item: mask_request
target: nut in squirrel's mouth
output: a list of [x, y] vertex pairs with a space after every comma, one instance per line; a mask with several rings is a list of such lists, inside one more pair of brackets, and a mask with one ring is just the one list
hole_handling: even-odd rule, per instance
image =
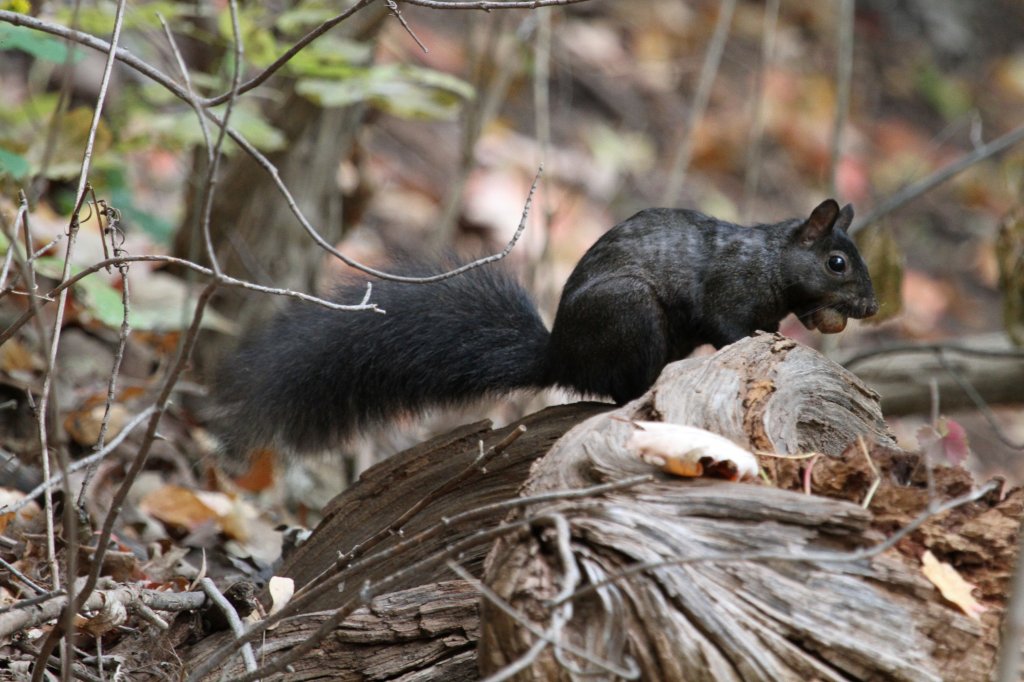
[[799, 318], [807, 329], [817, 329], [822, 333], [832, 334], [841, 332], [845, 329], [847, 322], [848, 316], [842, 312], [834, 308], [826, 308], [819, 309]]

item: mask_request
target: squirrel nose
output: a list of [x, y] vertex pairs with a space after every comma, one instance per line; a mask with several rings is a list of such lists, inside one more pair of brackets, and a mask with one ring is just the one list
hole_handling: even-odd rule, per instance
[[873, 297], [867, 301], [865, 307], [864, 306], [865, 317], [870, 317], [874, 315], [878, 312], [879, 308], [879, 304], [876, 298]]

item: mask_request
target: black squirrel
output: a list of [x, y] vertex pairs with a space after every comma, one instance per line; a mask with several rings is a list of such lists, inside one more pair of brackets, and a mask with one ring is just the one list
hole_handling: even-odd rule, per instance
[[[847, 317], [871, 317], [878, 309], [867, 267], [847, 233], [854, 211], [828, 198], [806, 218], [747, 228], [684, 209], [647, 209], [608, 230], [582, 257], [564, 287], [552, 330], [548, 332], [527, 292], [504, 268], [487, 265], [430, 285], [382, 281], [373, 285], [373, 298], [387, 314], [340, 312], [309, 304], [294, 304], [240, 344], [219, 368], [213, 392], [215, 407], [212, 425], [229, 454], [272, 445], [288, 451], [319, 451], [335, 445], [357, 431], [401, 414], [526, 388], [537, 389], [557, 385], [583, 395], [610, 397], [619, 405], [639, 396], [652, 385], [665, 364], [685, 357], [703, 343], [719, 348], [760, 330], [776, 331], [786, 314], [795, 313], [806, 327], [829, 333], [843, 330]], [[366, 284], [354, 281], [335, 290], [336, 301], [359, 300]], [[403, 274], [430, 274], [436, 265], [405, 266]]]

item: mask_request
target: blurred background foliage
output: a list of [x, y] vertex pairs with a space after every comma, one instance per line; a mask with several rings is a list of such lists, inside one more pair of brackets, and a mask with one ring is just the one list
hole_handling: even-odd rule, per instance
[[[314, 228], [350, 256], [381, 267], [398, 254], [451, 249], [474, 255], [497, 248], [512, 235], [539, 163], [545, 170], [526, 236], [512, 257], [550, 318], [562, 284], [581, 253], [606, 229], [641, 208], [661, 204], [690, 206], [729, 220], [765, 223], [805, 213], [828, 194], [853, 204], [862, 218], [886, 198], [1024, 123], [1024, 5], [1017, 0], [862, 0], [854, 5], [849, 104], [834, 157], [837, 106], [841, 101], [843, 3], [814, 1], [594, 0], [540, 11], [441, 11], [399, 3], [400, 16], [374, 2], [292, 58], [281, 72], [238, 98], [230, 124], [272, 162]], [[838, 348], [870, 347], [887, 341], [959, 339], [1014, 329], [1020, 343], [1020, 229], [1001, 228], [1022, 202], [1024, 151], [1018, 146], [982, 161], [878, 220], [859, 234], [884, 300], [882, 325], [856, 324], [837, 341]], [[20, 189], [27, 192], [37, 249], [65, 230], [104, 55], [38, 31], [0, 21], [0, 197], [12, 216]], [[197, 218], [206, 172], [202, 132], [190, 105], [120, 64], [103, 114], [90, 181], [98, 196], [120, 212], [130, 253], [169, 253], [203, 262]], [[343, 269], [308, 240], [266, 172], [230, 143], [211, 214], [215, 245], [228, 273], [266, 285], [323, 291]], [[232, 30], [225, 2], [136, 1], [128, 11], [121, 46], [182, 82], [160, 18], [171, 27], [197, 93], [208, 97], [228, 90], [232, 69]], [[300, 36], [341, 11], [337, 3], [281, 0], [240, 6], [245, 78], [254, 75], [281, 56]], [[190, 284], [155, 266], [132, 265], [134, 327], [172, 336], [191, 316]], [[198, 379], [239, 329], [263, 319], [278, 303], [269, 296], [223, 291], [196, 363]], [[101, 339], [120, 322], [117, 273], [100, 273], [76, 290], [67, 324]], [[108, 38], [115, 9], [109, 0], [63, 3], [10, 0], [4, 8]], [[718, 27], [728, 29], [703, 111], [694, 111], [701, 78]], [[99, 237], [86, 230], [76, 254], [76, 268], [98, 261]], [[156, 368], [167, 342], [147, 338], [146, 368]], [[793, 324], [783, 330], [807, 344], [822, 341]], [[80, 388], [63, 404], [77, 404], [97, 387]], [[25, 301], [9, 296], [0, 306], [17, 310]], [[60, 260], [59, 243], [42, 255]]]

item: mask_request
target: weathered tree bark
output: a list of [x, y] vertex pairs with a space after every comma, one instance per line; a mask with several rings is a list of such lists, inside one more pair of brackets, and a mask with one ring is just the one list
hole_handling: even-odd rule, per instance
[[[368, 652], [388, 651], [390, 679], [429, 680], [472, 679], [471, 664], [488, 674], [515, 663], [521, 680], [618, 679], [615, 673], [636, 672], [646, 680], [983, 680], [993, 668], [998, 628], [1024, 500], [1020, 490], [1004, 496], [994, 491], [970, 504], [931, 518], [889, 551], [854, 561], [821, 552], [850, 551], [875, 544], [925, 510], [930, 498], [918, 457], [897, 449], [878, 410], [877, 398], [854, 375], [810, 349], [777, 335], [759, 335], [711, 355], [670, 365], [647, 395], [619, 409], [594, 404], [556, 408], [526, 418], [528, 433], [456, 490], [437, 496], [395, 536], [367, 550], [368, 557], [441, 520], [491, 501], [570, 490], [651, 473], [652, 479], [586, 499], [549, 498], [515, 509], [505, 521], [523, 520], [525, 528], [506, 533], [491, 548], [482, 578], [496, 595], [481, 600], [479, 623], [463, 611], [465, 628], [423, 627], [425, 614], [465, 607], [471, 583], [444, 583], [453, 577], [442, 560], [389, 586], [404, 606], [388, 616], [381, 597], [347, 618], [338, 638], [319, 645], [326, 677], [384, 679]], [[510, 430], [491, 432], [477, 425], [400, 454], [367, 472], [362, 481], [337, 499], [323, 523], [283, 568], [301, 584], [331, 566], [338, 556], [391, 524], [410, 506], [464, 470], [485, 445], [501, 441]], [[671, 478], [641, 461], [627, 444], [637, 419], [695, 424], [758, 451], [822, 454], [813, 460], [761, 457], [767, 485]], [[444, 547], [500, 521], [497, 514], [457, 528], [347, 578], [336, 594], [314, 608], [334, 606], [435, 552], [480, 576], [481, 545], [457, 556]], [[943, 600], [919, 570], [924, 549], [953, 564], [978, 590], [989, 611], [974, 621]], [[261, 656], [284, 652], [324, 614], [299, 614], [269, 634]], [[944, 467], [935, 471], [934, 494], [944, 500], [972, 489], [969, 473]], [[195, 665], [210, 651], [206, 642], [181, 656]], [[350, 634], [368, 621], [376, 634], [365, 641]], [[860, 506], [876, 478], [880, 480], [866, 510]], [[516, 618], [496, 606], [495, 597], [515, 608]], [[316, 656], [301, 659], [306, 680]]]
[[[536, 532], [501, 538], [488, 558], [485, 582], [557, 643], [573, 644], [591, 654], [585, 657], [548, 645], [516, 679], [571, 680], [589, 672], [613, 680], [612, 670], [638, 669], [641, 679], [698, 680], [801, 680], [812, 679], [984, 680], [992, 673], [998, 621], [994, 613], [979, 624], [941, 602], [919, 571], [920, 544], [866, 561], [825, 563], [810, 556], [822, 550], [852, 550], [877, 540], [868, 510], [841, 501], [779, 489], [800, 487], [803, 465], [793, 460], [763, 459], [773, 486], [663, 480], [580, 503], [551, 503], [522, 512], [567, 520], [579, 578], [560, 561], [554, 537]], [[781, 337], [764, 335], [732, 345], [708, 360], [686, 360], [667, 369], [651, 393], [617, 413], [598, 416], [566, 436], [534, 468], [522, 495], [586, 486], [641, 472], [644, 467], [626, 445], [633, 427], [622, 416], [698, 425], [759, 450], [784, 453], [817, 452], [832, 457], [814, 467], [811, 488], [832, 496], [863, 499], [873, 480], [869, 455], [882, 476], [876, 503], [889, 525], [925, 510], [915, 457], [895, 449], [871, 393], [852, 375], [809, 350]], [[481, 669], [489, 673], [524, 658], [539, 639], [486, 599], [482, 611]], [[970, 514], [1017, 515], [999, 528], [985, 528], [979, 553], [1001, 582], [1010, 566], [1022, 495], [1018, 491], [1006, 501], [993, 493]], [[912, 540], [947, 555], [963, 525], [952, 529], [938, 518]], [[561, 617], [548, 601], [572, 579], [575, 586], [602, 585], [571, 602], [571, 618]], [[961, 493], [970, 485], [969, 474], [944, 471], [936, 490], [945, 497]], [[619, 580], [612, 578], [638, 563], [677, 562]]]
[[[431, 584], [389, 594], [375, 599], [368, 608], [360, 610], [334, 631], [333, 636], [322, 641], [315, 651], [296, 662], [288, 672], [272, 678], [276, 680], [324, 680], [353, 681], [380, 680], [394, 681], [433, 680], [449, 682], [467, 682], [478, 679], [476, 656], [476, 643], [479, 637], [479, 593], [468, 582], [456, 580]], [[285, 652], [313, 635], [330, 613], [321, 611], [289, 619], [273, 632], [263, 653], [270, 656]], [[194, 660], [202, 660], [218, 647], [232, 641], [226, 632], [202, 640], [188, 655]], [[223, 674], [238, 675], [246, 671], [237, 657], [210, 679], [216, 679]]]
[[[374, 551], [387, 551], [401, 540], [439, 523], [444, 518], [491, 503], [513, 498], [527, 477], [531, 466], [569, 429], [589, 418], [613, 407], [602, 403], [582, 403], [545, 409], [507, 427], [492, 431], [487, 421], [469, 425], [394, 456], [364, 472], [357, 483], [336, 498], [324, 511], [324, 518], [311, 538], [286, 560], [279, 574], [295, 579], [297, 589], [336, 563], [339, 552], [345, 552], [393, 524], [411, 505], [423, 497], [432, 496], [431, 502], [397, 534], [383, 541]], [[521, 424], [528, 429], [482, 471], [476, 470], [456, 489], [440, 495], [430, 494], [471, 466], [478, 455], [502, 441]], [[436, 551], [438, 547], [425, 545], [387, 560], [365, 578], [380, 579]], [[497, 524], [506, 512], [498, 511], [478, 519], [472, 526], [451, 529], [444, 534], [443, 542], [450, 544], [466, 538], [477, 530]], [[317, 603], [318, 609], [335, 607], [358, 594], [363, 580], [351, 582]], [[442, 567], [396, 584], [396, 590], [454, 578], [449, 570]], [[491, 546], [489, 542], [467, 550], [462, 561], [473, 572], [479, 575], [484, 557]]]

